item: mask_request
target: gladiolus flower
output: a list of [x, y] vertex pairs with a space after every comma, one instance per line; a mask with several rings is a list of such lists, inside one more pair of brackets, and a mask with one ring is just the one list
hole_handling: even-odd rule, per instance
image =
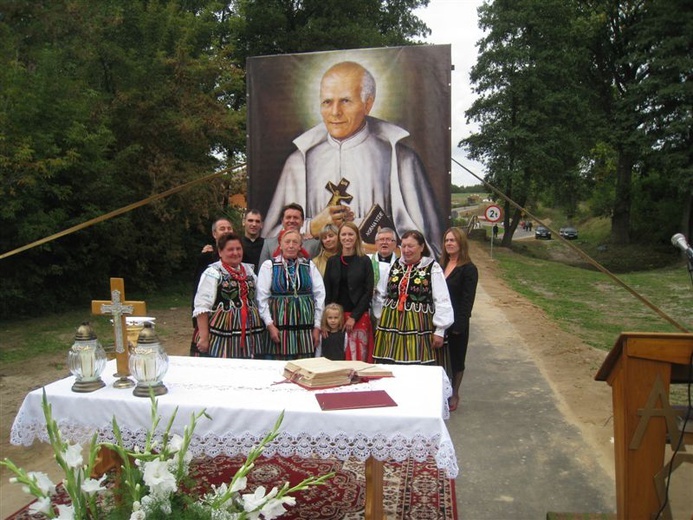
[[74, 445], [69, 445], [63, 455], [66, 463], [69, 467], [75, 469], [81, 467], [83, 463], [82, 450], [82, 446], [78, 444], [72, 444]]
[[[56, 485], [52, 482], [46, 473], [42, 472], [28, 472], [27, 474], [29, 478], [31, 478], [44, 495], [46, 496], [54, 494], [56, 489]], [[28, 488], [24, 487], [24, 492], [29, 492]]]
[[177, 453], [183, 446], [183, 439], [180, 435], [174, 434], [171, 438], [168, 444], [169, 449], [171, 453]]
[[169, 471], [167, 461], [154, 460], [144, 463], [143, 479], [145, 483], [156, 496], [167, 496], [171, 493], [177, 491], [177, 486], [175, 476]]
[[37, 499], [37, 501], [33, 503], [29, 506], [29, 510], [32, 514], [35, 513], [41, 513], [48, 516], [52, 508], [51, 501], [49, 497], [45, 497], [43, 498]]
[[81, 488], [83, 492], [87, 493], [89, 495], [106, 490], [106, 488], [100, 485], [105, 479], [107, 475], [104, 475], [98, 480], [90, 478], [85, 480], [82, 484]]
[[72, 505], [58, 505], [58, 515], [57, 520], [74, 520], [74, 510]]

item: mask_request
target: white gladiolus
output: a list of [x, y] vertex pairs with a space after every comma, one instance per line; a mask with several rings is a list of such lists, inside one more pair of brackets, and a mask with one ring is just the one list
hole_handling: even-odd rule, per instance
[[72, 505], [58, 505], [58, 515], [57, 520], [74, 520], [74, 510]]
[[294, 497], [286, 496], [280, 499], [273, 498], [269, 500], [267, 504], [260, 510], [265, 520], [272, 520], [283, 515], [286, 511], [284, 504], [293, 506], [296, 502]]
[[41, 513], [48, 516], [52, 508], [51, 501], [49, 497], [43, 497], [45, 498], [40, 498], [29, 506], [29, 510], [32, 514], [35, 513]]
[[106, 490], [106, 487], [101, 486], [102, 482], [106, 479], [106, 475], [104, 475], [98, 480], [90, 478], [85, 480], [82, 484], [81, 488], [83, 492], [87, 493], [89, 495]]
[[169, 450], [172, 453], [177, 453], [183, 446], [183, 442], [184, 440], [180, 435], [174, 434], [171, 438], [168, 444]]
[[[44, 495], [50, 495], [54, 494], [56, 489], [56, 485], [52, 482], [46, 473], [42, 472], [28, 472], [27, 474], [34, 482]], [[24, 491], [28, 493], [29, 491], [27, 487], [24, 487]]]
[[169, 470], [167, 461], [154, 460], [144, 463], [143, 479], [145, 483], [156, 496], [164, 497], [177, 490], [177, 485], [175, 477]]
[[267, 499], [274, 497], [278, 492], [276, 487], [267, 495], [265, 495], [266, 491], [265, 486], [259, 486], [254, 493], [250, 494], [246, 494], [242, 495], [243, 503], [244, 508], [246, 512], [251, 512], [261, 507]]
[[69, 467], [74, 469], [79, 468], [83, 465], [82, 446], [78, 444], [69, 445], [63, 455], [66, 463]]
[[247, 477], [243, 477], [236, 480], [231, 489], [232, 493], [236, 493], [243, 490], [247, 487]]

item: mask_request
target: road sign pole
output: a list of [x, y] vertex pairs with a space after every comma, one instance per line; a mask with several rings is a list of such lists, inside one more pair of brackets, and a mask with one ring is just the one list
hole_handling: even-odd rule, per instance
[[493, 246], [495, 239], [495, 235], [493, 231], [495, 224], [501, 219], [502, 213], [501, 208], [497, 205], [489, 205], [485, 210], [484, 215], [487, 221], [492, 223], [493, 225], [491, 229], [491, 252], [490, 254], [492, 260], [493, 258]]

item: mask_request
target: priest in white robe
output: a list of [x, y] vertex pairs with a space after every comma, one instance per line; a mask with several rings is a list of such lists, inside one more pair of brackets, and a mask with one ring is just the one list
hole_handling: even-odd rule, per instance
[[354, 220], [358, 226], [372, 212], [383, 211], [392, 222], [399, 235], [408, 230], [415, 229], [422, 232], [434, 254], [439, 255], [442, 229], [433, 192], [422, 163], [416, 152], [401, 142], [409, 133], [397, 125], [368, 116], [375, 100], [375, 81], [367, 70], [355, 62], [342, 62], [330, 68], [322, 78], [320, 91], [322, 123], [308, 130], [293, 141], [298, 149], [290, 155], [285, 164], [266, 218], [267, 236], [273, 236], [279, 229], [279, 212], [286, 203], [295, 202], [306, 208], [305, 231], [308, 236], [316, 236], [324, 225], [331, 222], [338, 225], [347, 220]]

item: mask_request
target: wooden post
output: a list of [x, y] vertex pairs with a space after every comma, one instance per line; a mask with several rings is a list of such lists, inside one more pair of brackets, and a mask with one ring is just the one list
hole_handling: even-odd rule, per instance
[[383, 502], [384, 492], [383, 487], [384, 465], [383, 461], [379, 461], [372, 456], [366, 460], [365, 466], [366, 486], [365, 509], [365, 520], [385, 520]]
[[146, 303], [142, 301], [125, 301], [124, 280], [120, 278], [110, 278], [111, 300], [102, 301], [94, 299], [91, 309], [93, 314], [102, 315], [111, 314], [113, 318], [117, 371], [115, 375], [119, 378], [113, 385], [117, 388], [130, 388], [136, 383], [127, 377], [130, 375], [128, 363], [129, 355], [126, 320], [126, 315], [146, 316]]

